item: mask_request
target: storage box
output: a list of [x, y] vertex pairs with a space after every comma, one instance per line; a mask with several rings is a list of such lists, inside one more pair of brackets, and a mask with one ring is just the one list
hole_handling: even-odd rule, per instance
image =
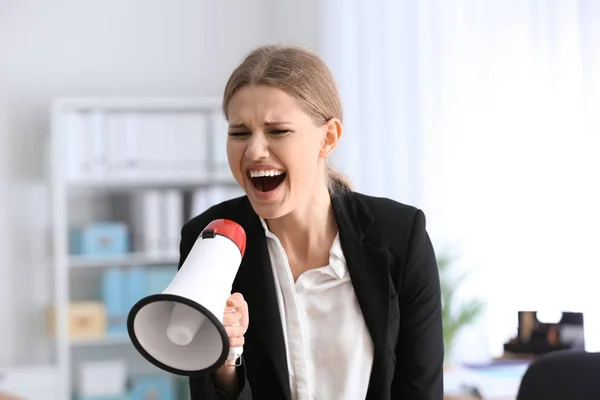
[[92, 361], [86, 361], [80, 363], [76, 366], [78, 374], [76, 384], [76, 392], [78, 396], [88, 399], [122, 399], [129, 394], [127, 388], [128, 366], [125, 360], [112, 359], [114, 360]]
[[146, 275], [147, 273], [146, 282], [145, 295], [149, 295], [157, 293], [160, 293], [166, 289], [177, 273], [177, 265], [161, 265], [159, 266], [150, 266], [146, 268]]
[[127, 333], [127, 316], [129, 311], [127, 297], [127, 267], [109, 267], [104, 270], [101, 280], [100, 292], [102, 301], [105, 305], [107, 314], [107, 334], [112, 337], [117, 336], [125, 336]]
[[[80, 301], [71, 303], [67, 311], [68, 333], [69, 338], [74, 339], [87, 339], [104, 337], [106, 333], [107, 320], [105, 307], [100, 301]], [[55, 335], [56, 331], [55, 322], [56, 324], [55, 311], [52, 307], [49, 311], [49, 318], [48, 325], [50, 334]]]
[[140, 300], [148, 295], [160, 293], [165, 289], [177, 273], [177, 265], [166, 265], [164, 266], [150, 266], [106, 267], [102, 273], [100, 288], [100, 297], [106, 308], [107, 318], [107, 332], [110, 337], [127, 336], [127, 317], [132, 307]]
[[146, 290], [147, 284], [147, 272], [143, 266], [132, 266], [128, 268], [126, 275], [125, 306], [127, 314], [131, 308], [140, 300], [148, 294]]
[[130, 252], [130, 247], [129, 232], [126, 224], [118, 222], [103, 222], [101, 223], [94, 223], [82, 228], [72, 228], [70, 234], [70, 253], [76, 255], [89, 255], [96, 256], [121, 255]]

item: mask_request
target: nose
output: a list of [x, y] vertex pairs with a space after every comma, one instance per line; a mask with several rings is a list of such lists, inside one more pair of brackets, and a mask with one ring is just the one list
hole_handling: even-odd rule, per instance
[[265, 136], [262, 132], [255, 132], [249, 138], [245, 154], [247, 158], [254, 161], [262, 159], [268, 158], [269, 156], [268, 142]]

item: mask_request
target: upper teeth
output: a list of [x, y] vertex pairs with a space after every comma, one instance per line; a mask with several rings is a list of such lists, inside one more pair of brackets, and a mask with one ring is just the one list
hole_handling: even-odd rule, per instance
[[252, 178], [269, 176], [271, 177], [280, 175], [284, 173], [284, 171], [278, 170], [250, 170], [250, 175]]

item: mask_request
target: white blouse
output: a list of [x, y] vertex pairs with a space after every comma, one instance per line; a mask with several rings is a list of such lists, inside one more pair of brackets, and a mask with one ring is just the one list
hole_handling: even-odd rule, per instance
[[286, 348], [291, 396], [292, 400], [304, 400], [365, 399], [373, 360], [373, 343], [363, 318], [350, 278], [338, 234], [330, 250], [329, 265], [306, 271], [294, 282], [288, 260], [283, 247], [278, 239], [268, 228], [265, 221], [261, 219], [267, 238], [267, 243], [274, 276]]

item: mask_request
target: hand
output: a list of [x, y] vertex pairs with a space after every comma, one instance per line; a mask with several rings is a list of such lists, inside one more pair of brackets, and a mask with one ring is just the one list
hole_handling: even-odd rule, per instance
[[[248, 305], [241, 293], [233, 293], [227, 300], [223, 317], [223, 324], [227, 333], [231, 347], [239, 347], [244, 345], [244, 335], [248, 327], [249, 321]], [[238, 398], [238, 380], [234, 361], [227, 360], [214, 374], [214, 382], [217, 388], [225, 392], [229, 398]]]
[[240, 347], [244, 345], [244, 334], [245, 334], [249, 324], [249, 320], [248, 305], [241, 293], [233, 293], [227, 300], [224, 312], [223, 323], [228, 335], [231, 348], [232, 347]]

